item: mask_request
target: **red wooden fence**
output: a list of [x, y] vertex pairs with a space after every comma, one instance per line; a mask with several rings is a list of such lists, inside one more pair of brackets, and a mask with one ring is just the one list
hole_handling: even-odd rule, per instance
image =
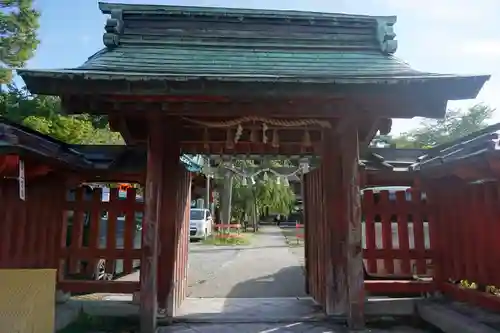
[[500, 312], [500, 297], [492, 294], [498, 294], [496, 288], [500, 286], [500, 276], [498, 267], [500, 260], [499, 242], [498, 237], [500, 233], [500, 184], [496, 182], [477, 184], [451, 183], [442, 181], [432, 194], [440, 202], [437, 206], [436, 233], [440, 235], [439, 242], [434, 243], [435, 251], [435, 278], [440, 290], [452, 296], [458, 300], [465, 301]]
[[[428, 203], [419, 191], [415, 190], [411, 192], [400, 191], [391, 193], [384, 191], [377, 193], [370, 191], [365, 191], [362, 198], [363, 218], [363, 235], [364, 263], [368, 274], [372, 275], [371, 279], [365, 281], [365, 287], [368, 292], [387, 294], [412, 293], [422, 293], [434, 290], [434, 285], [430, 279], [426, 281], [414, 281], [413, 276], [425, 277], [432, 275], [431, 226], [433, 220]], [[331, 217], [326, 216], [324, 207], [323, 196], [324, 190], [322, 186], [320, 169], [316, 169], [306, 175], [304, 181], [305, 222], [306, 254], [307, 288], [310, 295], [322, 305], [326, 305], [326, 294], [325, 285], [328, 269], [331, 265], [329, 250], [333, 245], [328, 234], [336, 231], [332, 229]]]
[[100, 264], [104, 264], [105, 272], [109, 274], [121, 273], [126, 274], [131, 273], [138, 264], [141, 257], [140, 237], [144, 204], [136, 200], [136, 190], [132, 188], [127, 190], [126, 198], [121, 199], [117, 188], [110, 189], [109, 200], [103, 200], [101, 188], [96, 188], [89, 194], [82, 186], [75, 190], [75, 195], [67, 195], [64, 205], [61, 225], [61, 232], [58, 238], [59, 248], [59, 259], [58, 288], [73, 292], [106, 292], [129, 293], [139, 290], [139, 282], [133, 281], [119, 281], [93, 280], [87, 279], [98, 274]]
[[392, 192], [384, 191], [377, 193], [365, 190], [362, 201], [364, 217], [364, 245], [364, 259], [366, 267], [368, 273], [377, 274], [382, 274], [386, 276], [396, 276], [431, 275], [430, 267], [432, 256], [430, 248], [430, 237], [429, 226], [430, 212], [426, 200], [422, 200], [420, 191], [407, 192], [403, 191]]
[[[363, 213], [363, 254], [365, 267], [368, 274], [373, 276], [370, 281], [365, 281], [365, 288], [372, 292], [392, 294], [405, 293], [420, 293], [434, 291], [434, 285], [431, 279], [414, 281], [415, 276], [421, 277], [432, 277], [432, 261], [431, 240], [434, 236], [431, 232], [432, 217], [431, 210], [425, 196], [419, 190], [388, 192], [390, 191], [381, 191], [377, 193], [368, 190], [363, 193], [362, 203]], [[383, 277], [384, 281], [377, 281], [376, 277]]]

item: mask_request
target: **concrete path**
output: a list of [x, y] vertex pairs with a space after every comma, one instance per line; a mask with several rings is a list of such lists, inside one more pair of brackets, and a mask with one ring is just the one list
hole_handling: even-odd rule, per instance
[[189, 297], [218, 298], [260, 298], [283, 297], [306, 297], [304, 290], [305, 282], [303, 270], [296, 255], [292, 253], [287, 245], [280, 229], [274, 226], [266, 226], [260, 228], [259, 232], [253, 237], [251, 246], [238, 248], [237, 253], [232, 259], [224, 264], [203, 282], [190, 288]]
[[[294, 323], [274, 324], [264, 323], [242, 324], [180, 324], [169, 327], [162, 327], [158, 329], [158, 333], [232, 333], [236, 332], [241, 333], [346, 333], [353, 332], [342, 326], [329, 323], [306, 323], [298, 321]], [[369, 328], [364, 330], [356, 331], [358, 333], [430, 333], [430, 331], [418, 329], [406, 326], [395, 326], [395, 327], [384, 329]]]

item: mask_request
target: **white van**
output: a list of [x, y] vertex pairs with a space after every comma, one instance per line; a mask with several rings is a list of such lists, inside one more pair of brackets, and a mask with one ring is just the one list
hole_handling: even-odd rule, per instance
[[208, 236], [212, 234], [212, 226], [213, 220], [209, 209], [197, 208], [190, 208], [190, 239], [204, 239]]

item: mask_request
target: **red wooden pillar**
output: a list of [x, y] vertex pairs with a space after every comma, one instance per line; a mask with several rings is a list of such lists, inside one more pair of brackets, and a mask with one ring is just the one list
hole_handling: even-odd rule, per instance
[[159, 235], [160, 245], [158, 279], [158, 303], [160, 308], [165, 311], [165, 315], [170, 319], [173, 315], [176, 302], [174, 301], [176, 284], [175, 277], [175, 271], [178, 245], [184, 210], [184, 206], [187, 195], [185, 188], [184, 190], [186, 179], [184, 176], [185, 171], [179, 160], [180, 154], [180, 129], [176, 118], [167, 118], [163, 120], [164, 133], [168, 133], [168, 137], [165, 137], [164, 142], [163, 177], [161, 193], [161, 198]]
[[163, 154], [164, 134], [169, 132], [163, 128], [162, 122], [149, 120], [149, 135], [147, 147], [147, 170], [145, 192], [145, 210], [142, 233], [142, 250], [140, 280], [140, 319], [141, 333], [155, 333], [157, 324], [157, 277], [158, 255], [158, 237], [159, 213], [162, 185], [162, 178], [164, 171], [163, 164]]
[[326, 309], [327, 314], [346, 314], [350, 328], [357, 329], [364, 327], [364, 285], [361, 235], [361, 211], [359, 181], [359, 159], [357, 127], [353, 123], [343, 126], [342, 133], [334, 133], [330, 130], [324, 133], [324, 145], [322, 161], [322, 174], [327, 217], [329, 226], [327, 242], [330, 246], [331, 252], [331, 259], [327, 265], [327, 296]]
[[359, 144], [357, 126], [350, 126], [341, 134], [342, 170], [342, 193], [345, 195], [344, 208], [348, 236], [347, 251], [347, 263], [348, 269], [347, 274], [348, 296], [348, 324], [351, 329], [360, 329], [364, 327], [364, 306], [365, 302], [363, 264], [362, 239], [361, 208], [359, 180]]

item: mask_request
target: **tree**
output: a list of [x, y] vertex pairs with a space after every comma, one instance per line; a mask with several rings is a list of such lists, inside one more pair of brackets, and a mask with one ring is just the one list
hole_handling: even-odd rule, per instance
[[387, 140], [398, 148], [427, 148], [454, 140], [482, 129], [488, 126], [488, 121], [496, 110], [483, 104], [477, 104], [464, 111], [459, 109], [453, 110], [449, 110], [446, 114], [445, 118], [437, 120], [426, 120], [421, 122], [420, 126], [415, 129], [405, 133], [397, 137], [390, 138]]
[[55, 116], [48, 118], [40, 116], [29, 116], [23, 120], [23, 125], [27, 126], [44, 134], [49, 135], [61, 141], [72, 144], [109, 144], [107, 145], [124, 144], [123, 140], [120, 134], [115, 132], [110, 132], [109, 127], [101, 128], [95, 128], [90, 120], [73, 116], [69, 116], [55, 115]]
[[11, 81], [12, 75], [11, 68], [24, 67], [26, 63], [33, 55], [39, 43], [37, 36], [37, 30], [39, 26], [39, 19], [40, 13], [33, 8], [33, 0], [2, 0], [0, 3], [0, 67], [0, 84], [5, 84]]
[[[254, 184], [248, 183], [244, 184], [241, 177], [235, 176], [233, 183], [232, 206], [232, 217], [240, 221], [244, 220], [246, 216], [251, 216], [255, 208], [255, 216], [259, 216], [265, 212], [266, 208], [278, 214], [288, 215], [295, 202], [295, 195], [291, 187], [283, 182], [277, 182], [277, 178], [273, 175], [268, 175], [268, 178], [259, 177]], [[241, 160], [233, 162], [238, 169], [247, 167], [251, 167], [255, 168], [254, 162]], [[288, 166], [287, 161], [273, 162], [268, 166], [273, 167]]]
[[74, 144], [123, 144], [123, 141], [119, 133], [111, 132], [106, 120], [104, 124], [102, 117], [93, 117], [89, 115], [84, 115], [66, 116], [62, 114], [59, 98], [53, 96], [31, 95], [24, 89], [19, 89], [13, 85], [9, 85], [9, 90], [0, 92], [0, 115], [14, 122], [19, 123], [38, 131], [44, 134], [49, 135], [64, 142]]

